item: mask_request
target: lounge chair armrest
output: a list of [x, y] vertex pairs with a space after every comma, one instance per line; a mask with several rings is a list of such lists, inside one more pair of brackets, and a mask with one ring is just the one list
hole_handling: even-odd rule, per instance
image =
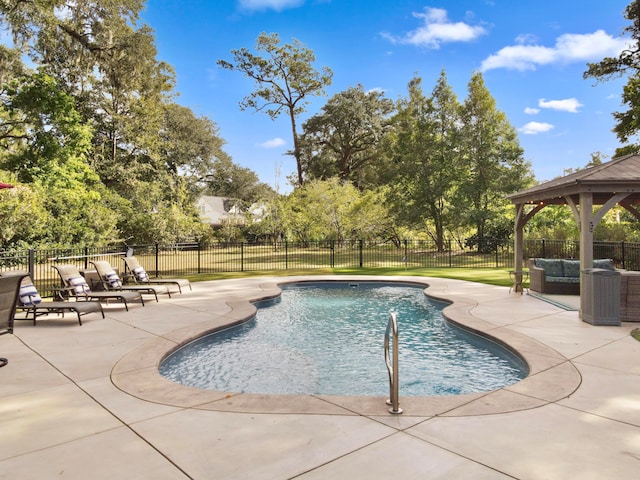
[[53, 289], [55, 297], [61, 300], [65, 300], [71, 296], [76, 295], [76, 292], [75, 287], [71, 286], [61, 286], [59, 287], [54, 287]]
[[132, 284], [136, 283], [136, 278], [134, 274], [128, 271], [121, 275], [122, 282], [125, 284]]

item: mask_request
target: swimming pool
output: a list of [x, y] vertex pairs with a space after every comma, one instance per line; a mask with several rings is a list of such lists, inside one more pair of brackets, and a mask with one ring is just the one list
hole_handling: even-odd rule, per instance
[[447, 304], [427, 298], [423, 293], [424, 287], [406, 283], [354, 282], [306, 282], [282, 286], [282, 295], [275, 299], [258, 303], [256, 316], [243, 324], [208, 335], [184, 346], [165, 359], [160, 366], [160, 374], [176, 382], [200, 388], [233, 392], [273, 394], [380, 395], [387, 395], [389, 386], [382, 348], [389, 310], [398, 312], [400, 335], [400, 396], [448, 395], [490, 391], [515, 383], [527, 375], [527, 367], [519, 357], [501, 345], [457, 327], [444, 319], [441, 309]]

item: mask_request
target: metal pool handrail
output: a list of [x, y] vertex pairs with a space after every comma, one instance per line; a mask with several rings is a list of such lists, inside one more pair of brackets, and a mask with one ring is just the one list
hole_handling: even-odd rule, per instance
[[[401, 414], [402, 410], [399, 406], [399, 385], [398, 380], [399, 376], [398, 367], [398, 325], [396, 313], [390, 313], [385, 335], [384, 344], [384, 349], [385, 361], [388, 370], [390, 387], [390, 398], [386, 403], [392, 407], [388, 411], [393, 414]], [[392, 358], [391, 359], [389, 353], [390, 347], [391, 339], [393, 344]]]

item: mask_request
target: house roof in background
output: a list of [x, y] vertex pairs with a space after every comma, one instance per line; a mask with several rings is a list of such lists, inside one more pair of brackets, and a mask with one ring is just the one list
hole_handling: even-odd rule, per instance
[[201, 196], [196, 203], [201, 218], [204, 223], [215, 226], [219, 226], [230, 219], [234, 219], [234, 223], [238, 223], [238, 219], [242, 218], [242, 213], [236, 205], [237, 199], [227, 197], [209, 196]]

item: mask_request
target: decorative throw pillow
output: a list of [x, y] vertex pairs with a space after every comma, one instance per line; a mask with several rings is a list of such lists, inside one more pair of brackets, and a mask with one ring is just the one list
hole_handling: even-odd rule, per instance
[[105, 276], [110, 287], [113, 288], [118, 288], [122, 287], [122, 283], [120, 278], [118, 275], [115, 271], [111, 270], [106, 273]]
[[89, 286], [84, 278], [85, 277], [73, 277], [68, 279], [68, 283], [72, 286], [77, 294], [81, 294], [90, 293], [91, 291]]
[[563, 276], [571, 278], [580, 278], [580, 260], [576, 260], [562, 259], [563, 271]]
[[31, 307], [36, 305], [42, 302], [42, 299], [38, 293], [33, 283], [25, 283], [20, 288], [19, 295], [19, 299], [22, 305], [26, 307]]
[[563, 266], [561, 260], [557, 259], [550, 259], [536, 258], [535, 260], [536, 266], [545, 270], [545, 277], [560, 277], [564, 276], [563, 271]]
[[149, 280], [149, 276], [148, 275], [142, 266], [137, 266], [139, 267], [135, 267], [132, 271], [137, 280], [137, 281], [144, 282]]
[[615, 270], [614, 266], [613, 265], [613, 261], [610, 259], [595, 259], [593, 262], [594, 268], [597, 268], [611, 270]]

